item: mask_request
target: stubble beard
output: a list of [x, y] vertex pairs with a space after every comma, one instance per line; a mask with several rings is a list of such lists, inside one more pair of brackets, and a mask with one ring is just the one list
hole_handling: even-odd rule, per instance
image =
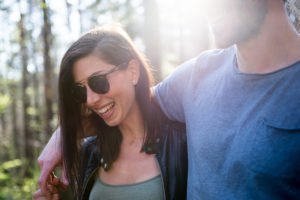
[[[216, 33], [213, 31], [215, 42], [217, 47], [220, 48], [226, 48], [234, 44], [244, 43], [254, 38], [260, 31], [264, 23], [265, 19], [266, 16], [268, 12], [268, 8], [266, 4], [265, 4], [256, 12], [246, 13], [248, 12], [244, 13], [241, 12], [236, 15], [240, 17], [237, 20], [232, 22], [234, 24], [232, 30], [225, 30], [222, 32], [220, 31]], [[223, 34], [225, 35], [220, 35]]]

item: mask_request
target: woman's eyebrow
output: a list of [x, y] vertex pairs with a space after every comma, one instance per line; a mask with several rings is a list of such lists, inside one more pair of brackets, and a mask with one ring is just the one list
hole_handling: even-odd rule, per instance
[[97, 75], [105, 74], [106, 72], [107, 71], [100, 70], [98, 71], [97, 71], [91, 74], [89, 77]]

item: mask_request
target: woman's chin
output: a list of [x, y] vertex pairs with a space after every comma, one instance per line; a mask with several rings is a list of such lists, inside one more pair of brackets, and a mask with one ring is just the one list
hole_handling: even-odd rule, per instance
[[118, 126], [120, 124], [118, 122], [109, 120], [104, 120], [104, 122], [105, 122], [107, 126], [112, 127]]

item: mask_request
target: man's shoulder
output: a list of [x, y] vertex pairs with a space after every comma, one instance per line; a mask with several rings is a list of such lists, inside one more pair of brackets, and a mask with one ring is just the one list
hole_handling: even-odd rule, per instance
[[173, 80], [177, 80], [174, 82], [180, 82], [181, 85], [183, 81], [187, 82], [187, 80], [191, 81], [194, 77], [198, 77], [203, 75], [212, 73], [217, 70], [223, 67], [228, 65], [228, 63], [232, 64], [232, 61], [235, 55], [235, 46], [231, 46], [226, 49], [213, 49], [202, 52], [201, 54], [196, 57], [186, 61], [178, 67], [176, 69], [173, 73], [169, 75], [167, 79], [163, 82], [173, 82]]
[[297, 61], [293, 64], [287, 67], [287, 68], [291, 68], [291, 71], [295, 72], [293, 73], [298, 73], [299, 75], [300, 71], [300, 60]]
[[193, 63], [206, 61], [224, 58], [226, 58], [229, 52], [232, 52], [233, 49], [231, 48], [235, 48], [232, 46], [225, 49], [212, 49], [206, 50], [202, 52], [197, 56], [193, 58], [186, 61], [182, 64], [179, 66], [184, 66], [193, 64]]
[[196, 57], [187, 61], [182, 64], [176, 69], [178, 75], [179, 74], [184, 75], [182, 74], [193, 76], [191, 77], [200, 75], [204, 73], [206, 74], [218, 70], [223, 67], [225, 67], [229, 64], [233, 64], [234, 59], [235, 55], [235, 46], [232, 46], [225, 49], [215, 49], [207, 50], [203, 52]]
[[232, 59], [235, 55], [236, 49], [235, 51], [235, 46], [231, 46], [225, 49], [213, 49], [205, 51], [202, 53], [197, 57], [196, 66], [203, 67], [210, 67], [219, 66], [227, 62], [227, 60]]

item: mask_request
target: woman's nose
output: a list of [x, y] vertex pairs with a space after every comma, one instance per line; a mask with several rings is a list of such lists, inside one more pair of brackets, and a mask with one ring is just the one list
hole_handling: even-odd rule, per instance
[[87, 86], [86, 89], [87, 91], [86, 96], [87, 94], [86, 100], [86, 104], [88, 107], [92, 107], [93, 106], [100, 100], [101, 96], [101, 95], [96, 93]]

